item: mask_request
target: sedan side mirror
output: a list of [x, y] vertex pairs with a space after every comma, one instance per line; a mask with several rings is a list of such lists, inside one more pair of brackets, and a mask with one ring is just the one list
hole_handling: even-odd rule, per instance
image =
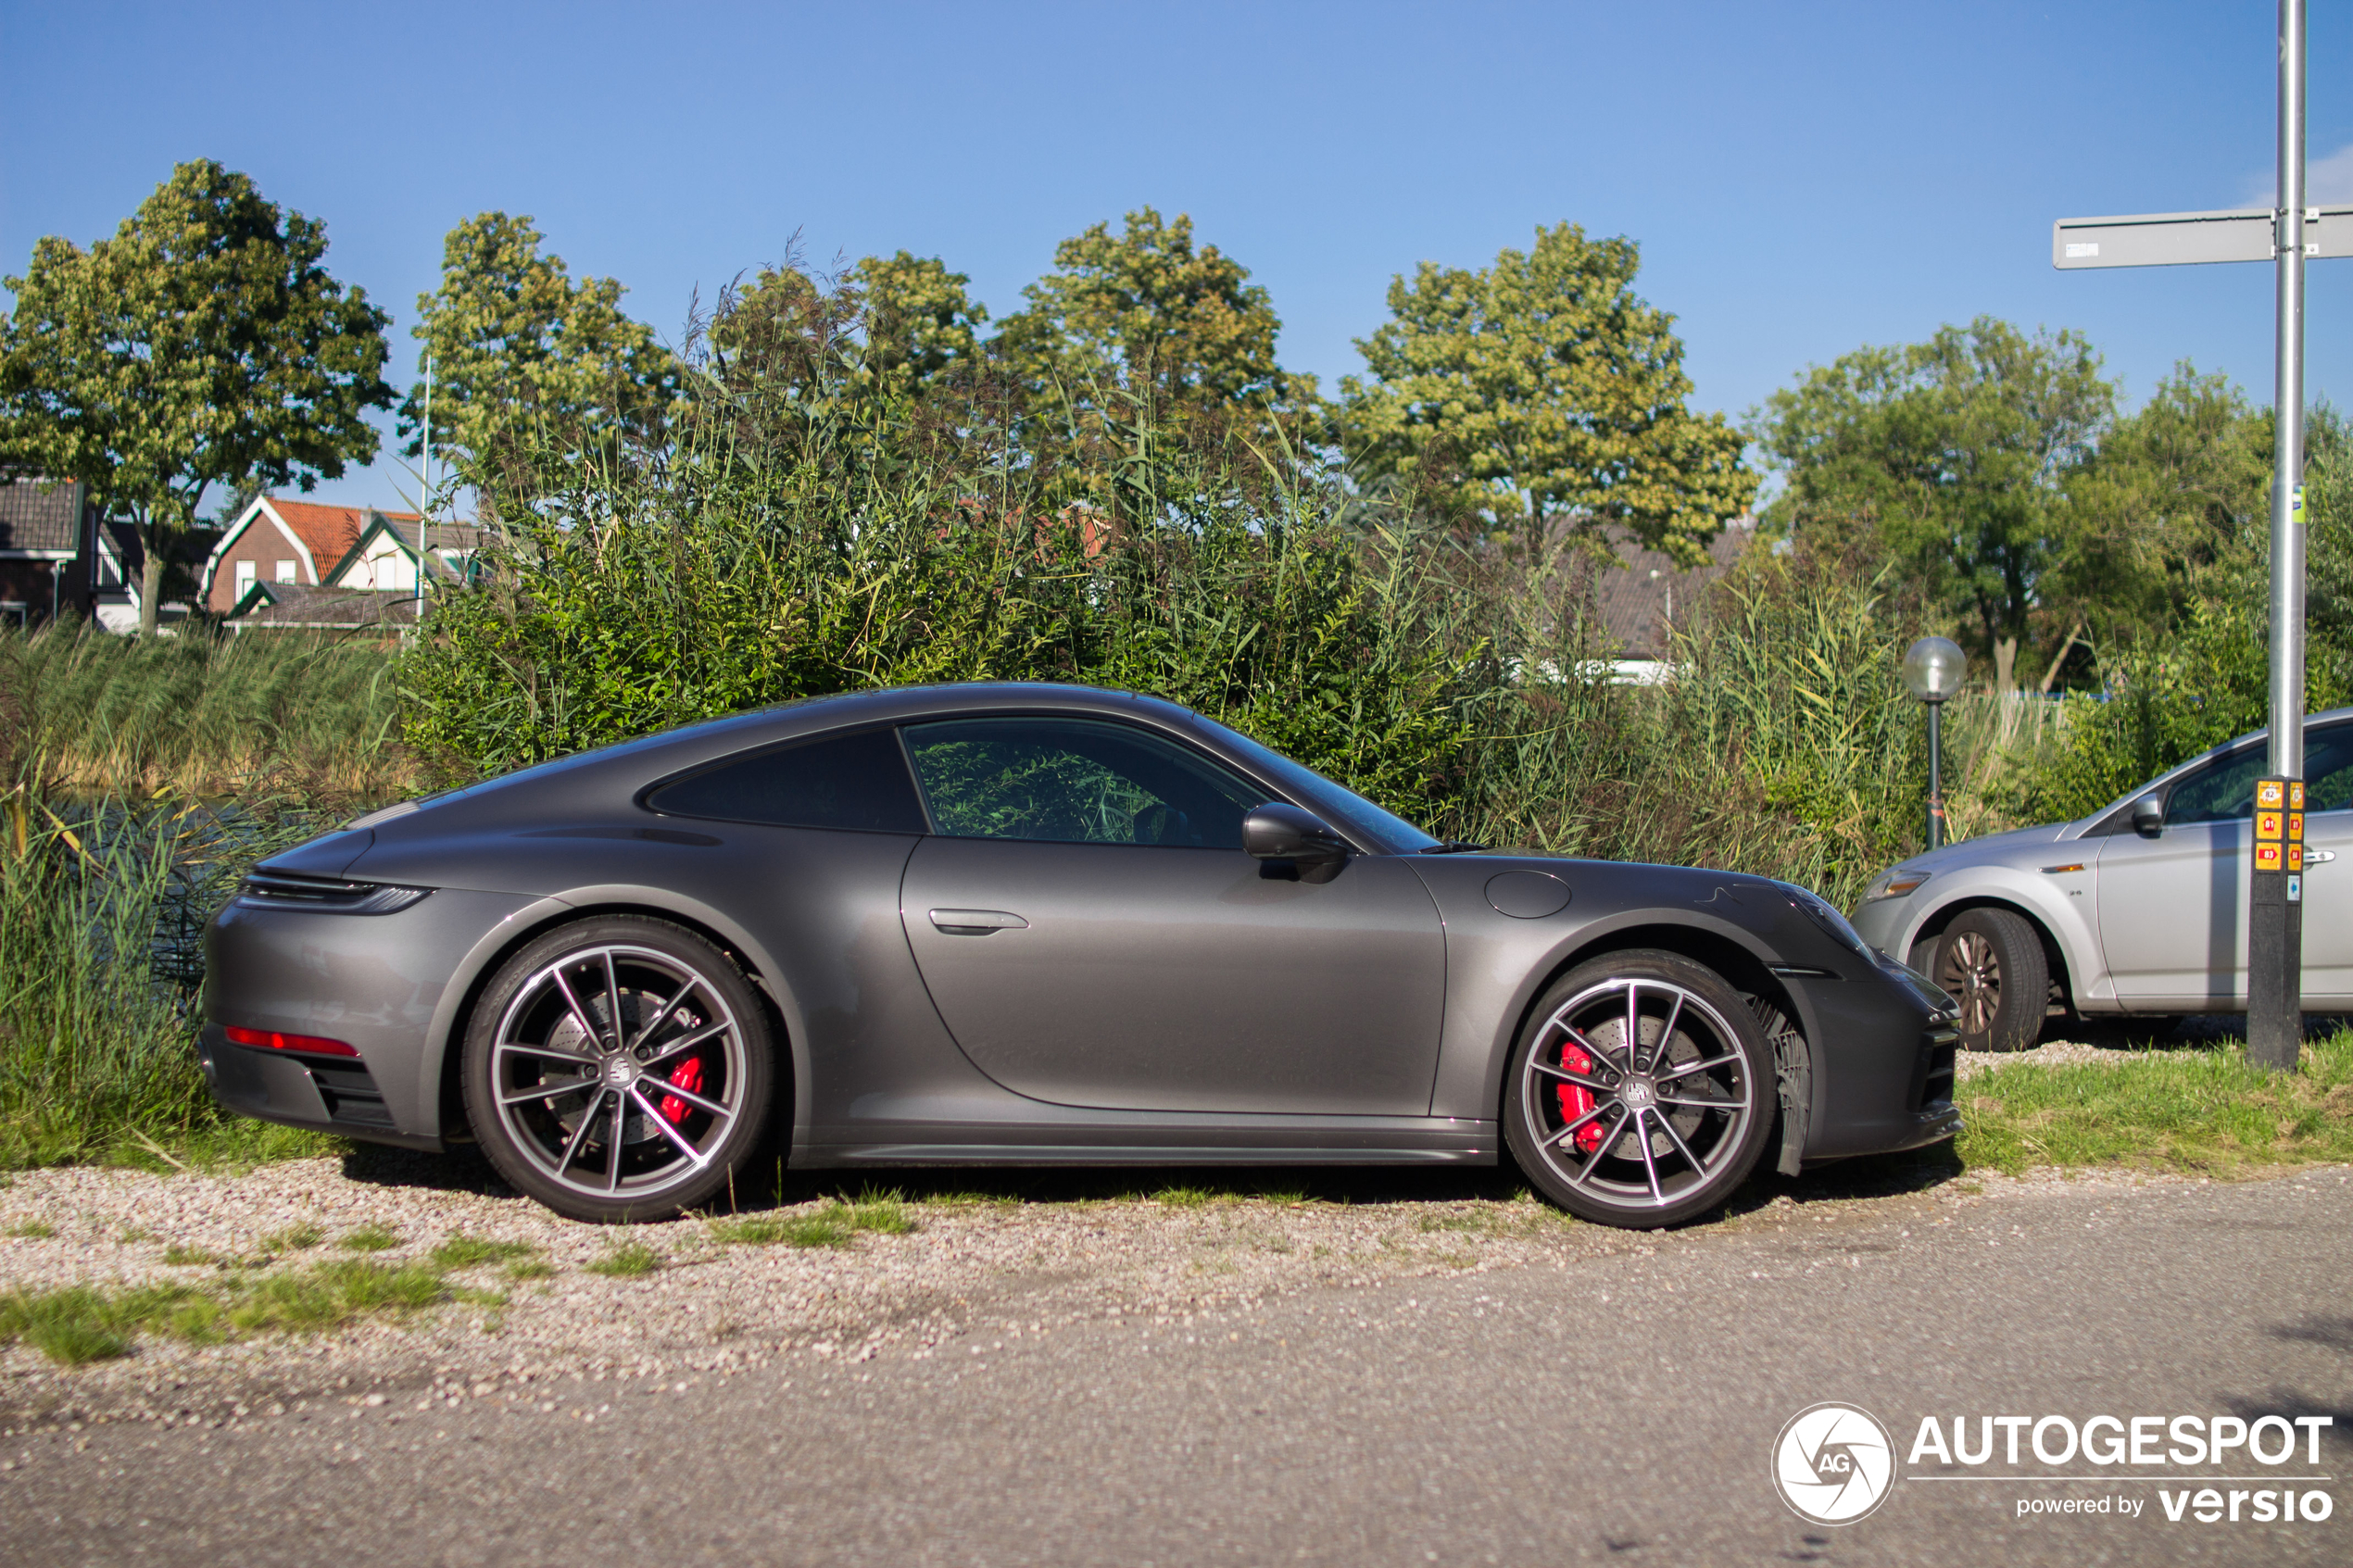
[[1335, 831], [1308, 810], [1287, 804], [1270, 801], [1251, 810], [1242, 821], [1242, 841], [1247, 854], [1263, 860], [1288, 860], [1309, 865], [1333, 863], [1347, 858], [1349, 847]]
[[2161, 834], [2164, 822], [2164, 802], [2159, 796], [2153, 792], [2139, 797], [2133, 802], [2131, 814], [2133, 825], [2135, 831], [2145, 836], [2156, 836]]

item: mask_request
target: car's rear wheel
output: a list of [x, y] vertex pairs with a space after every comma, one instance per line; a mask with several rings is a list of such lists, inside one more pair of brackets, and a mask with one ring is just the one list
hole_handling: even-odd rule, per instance
[[1953, 920], [1937, 940], [1935, 959], [1929, 972], [1957, 1005], [1960, 1048], [1979, 1052], [2009, 1052], [2031, 1048], [2039, 1038], [2049, 1006], [2048, 961], [2037, 932], [2023, 917], [2004, 909], [1983, 908], [1967, 910]]
[[667, 1219], [713, 1196], [761, 1143], [772, 1098], [772, 1047], [765, 1015], [747, 979], [726, 955], [689, 930], [648, 917], [612, 916], [586, 920], [551, 931], [522, 949], [497, 972], [474, 1011], [463, 1047], [462, 1078], [469, 1123], [487, 1157], [512, 1185], [567, 1216], [599, 1223]]
[[1724, 1203], [1753, 1169], [1769, 1135], [1775, 1096], [1771, 1050], [1756, 1020], [1737, 992], [1712, 970], [1679, 955], [1654, 950], [1604, 955], [1573, 971], [1546, 991], [1515, 1052], [1505, 1095], [1505, 1136], [1519, 1167], [1541, 1194], [1581, 1218], [1623, 1227], [1654, 1228], [1678, 1223]]

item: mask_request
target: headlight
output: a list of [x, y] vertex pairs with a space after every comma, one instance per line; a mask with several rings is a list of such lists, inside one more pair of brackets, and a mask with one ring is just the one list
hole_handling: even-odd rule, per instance
[[1776, 882], [1793, 904], [1806, 914], [1834, 940], [1868, 960], [1877, 962], [1873, 950], [1862, 938], [1843, 915], [1811, 890], [1792, 883]]
[[1906, 896], [1929, 880], [1933, 873], [1898, 867], [1883, 872], [1870, 884], [1863, 896], [1862, 902], [1866, 904], [1884, 899]]

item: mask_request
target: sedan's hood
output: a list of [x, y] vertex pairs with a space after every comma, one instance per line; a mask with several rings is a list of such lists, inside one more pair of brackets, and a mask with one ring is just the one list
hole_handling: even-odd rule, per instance
[[2053, 844], [2071, 835], [2082, 824], [2072, 822], [2018, 829], [1965, 840], [1909, 858], [1900, 863], [1906, 868], [1934, 871], [2005, 858], [2009, 854]]

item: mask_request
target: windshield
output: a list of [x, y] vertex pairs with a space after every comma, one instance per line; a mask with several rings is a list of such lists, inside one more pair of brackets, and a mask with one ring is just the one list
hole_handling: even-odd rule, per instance
[[1442, 842], [1409, 822], [1273, 750], [1223, 725], [1218, 726], [1229, 745], [1253, 766], [1307, 804], [1329, 814], [1343, 830], [1391, 853], [1413, 854]]

